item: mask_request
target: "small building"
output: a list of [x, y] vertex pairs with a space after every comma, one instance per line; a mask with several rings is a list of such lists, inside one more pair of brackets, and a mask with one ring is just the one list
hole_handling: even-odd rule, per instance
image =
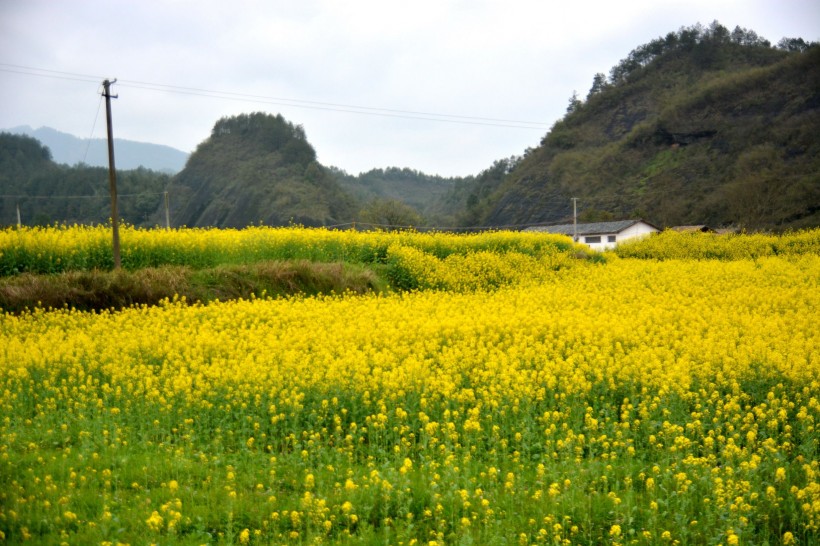
[[715, 231], [707, 225], [683, 225], [681, 226], [675, 226], [669, 229], [673, 231], [681, 233], [694, 233], [698, 232], [705, 233], [712, 233]]
[[624, 220], [617, 221], [590, 223], [566, 224], [530, 227], [525, 231], [532, 231], [567, 235], [571, 237], [576, 233], [578, 242], [585, 244], [594, 250], [600, 251], [613, 248], [618, 244], [627, 240], [644, 237], [662, 231], [657, 227], [642, 220]]

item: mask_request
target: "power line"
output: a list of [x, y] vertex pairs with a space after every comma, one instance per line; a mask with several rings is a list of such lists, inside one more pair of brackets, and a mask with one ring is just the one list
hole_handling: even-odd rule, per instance
[[[109, 196], [105, 194], [93, 195], [29, 195], [21, 194], [17, 195], [9, 194], [2, 194], [0, 198], [5, 199], [41, 199], [45, 200], [52, 199], [89, 199], [108, 198]], [[118, 194], [118, 197], [142, 197], [149, 196], [162, 195], [166, 192], [142, 192], [144, 193], [124, 194]]]
[[[122, 87], [152, 91], [189, 95], [228, 100], [328, 111], [365, 115], [473, 125], [536, 130], [542, 131], [549, 129], [550, 124], [545, 122], [439, 113], [379, 107], [365, 106], [261, 95], [257, 95], [244, 93], [130, 80], [119, 80], [118, 84]], [[0, 71], [35, 76], [86, 82], [98, 82], [102, 77], [85, 74], [74, 73], [6, 63], [0, 63]]]
[[[440, 118], [449, 118], [453, 120], [478, 121], [496, 123], [506, 123], [520, 125], [530, 125], [540, 129], [547, 128], [548, 124], [542, 122], [450, 114], [443, 114], [428, 112], [377, 107], [373, 107], [336, 103], [278, 97], [201, 89], [127, 80], [120, 80], [122, 86], [144, 89], [209, 96], [219, 98], [244, 100], [264, 102], [271, 101], [275, 104], [357, 113], [366, 113], [399, 114], [403, 117], [433, 116], [432, 121], [448, 121]], [[425, 117], [418, 119], [429, 119]]]
[[97, 122], [101, 108], [103, 96], [100, 94], [100, 99], [98, 104], [98, 108], [92, 126], [91, 132], [89, 136], [85, 151], [83, 157], [82, 163], [86, 162], [87, 157], [92, 141]]
[[0, 71], [35, 76], [45, 77], [75, 81], [80, 81], [92, 83], [98, 83], [99, 78], [96, 76], [44, 69], [6, 63], [0, 63]]

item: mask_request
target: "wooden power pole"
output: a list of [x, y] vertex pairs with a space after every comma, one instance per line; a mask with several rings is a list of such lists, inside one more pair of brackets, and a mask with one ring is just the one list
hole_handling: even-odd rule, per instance
[[[121, 269], [120, 245], [118, 223], [118, 205], [116, 175], [114, 155], [113, 136], [111, 106], [110, 100], [112, 96], [110, 92], [110, 86], [117, 81], [110, 81], [107, 79], [103, 83], [104, 90], [103, 95], [106, 100], [107, 128], [108, 153], [109, 161], [109, 182], [111, 198], [111, 210], [113, 249], [114, 269]], [[115, 94], [112, 98], [118, 98]]]
[[578, 243], [577, 228], [577, 202], [578, 198], [574, 197], [571, 199], [573, 203], [573, 241]]
[[169, 202], [169, 198], [168, 191], [164, 191], [164, 205], [165, 211], [166, 229], [170, 231], [170, 225]]

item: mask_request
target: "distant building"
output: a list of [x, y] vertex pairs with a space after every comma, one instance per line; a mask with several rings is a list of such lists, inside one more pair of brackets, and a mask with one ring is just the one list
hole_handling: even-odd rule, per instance
[[715, 231], [707, 225], [684, 225], [682, 226], [675, 226], [669, 229], [676, 232], [685, 233], [694, 233], [696, 232], [711, 233]]
[[574, 224], [566, 224], [546, 226], [536, 226], [528, 228], [524, 231], [532, 231], [573, 236], [573, 232], [577, 233], [577, 242], [583, 243], [595, 250], [604, 250], [613, 248], [618, 244], [627, 240], [644, 237], [661, 230], [657, 227], [642, 220], [623, 220], [618, 221], [591, 223], [579, 223], [574, 231]]

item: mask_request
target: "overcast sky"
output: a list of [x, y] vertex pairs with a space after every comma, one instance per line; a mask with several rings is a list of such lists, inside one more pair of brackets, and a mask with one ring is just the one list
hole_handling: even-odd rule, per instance
[[585, 98], [595, 73], [608, 71], [637, 46], [678, 28], [717, 20], [731, 30], [738, 25], [775, 43], [785, 36], [820, 42], [820, 2], [816, 0], [503, 0], [364, 0], [227, 1], [223, 0], [123, 1], [111, 0], [0, 0], [0, 129], [22, 125], [47, 126], [82, 137], [105, 137], [104, 107], [100, 110], [100, 82], [118, 77], [113, 112], [115, 137], [168, 145], [192, 152], [220, 117], [256, 111], [279, 113], [294, 124], [302, 125], [322, 164], [336, 166], [354, 174], [377, 167], [407, 167], [444, 176], [477, 174], [498, 159], [522, 154], [527, 147], [534, 147], [564, 113], [573, 90]]

